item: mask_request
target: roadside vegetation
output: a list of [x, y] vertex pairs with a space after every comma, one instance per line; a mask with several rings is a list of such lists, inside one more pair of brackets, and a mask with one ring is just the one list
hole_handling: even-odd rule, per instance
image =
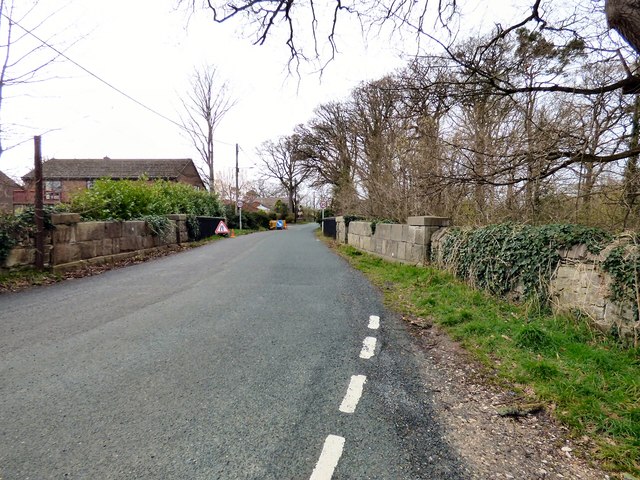
[[640, 348], [629, 348], [591, 328], [580, 316], [556, 316], [541, 308], [537, 302], [519, 305], [500, 300], [483, 291], [473, 289], [447, 273], [434, 269], [387, 262], [348, 246], [337, 246], [338, 251], [382, 289], [389, 307], [404, 314], [415, 324], [427, 328], [436, 324], [472, 354], [486, 368], [487, 378], [517, 392], [524, 403], [543, 403], [545, 409], [570, 428], [571, 434], [577, 437], [588, 436], [593, 441], [593, 451], [589, 453], [607, 469], [640, 475]]

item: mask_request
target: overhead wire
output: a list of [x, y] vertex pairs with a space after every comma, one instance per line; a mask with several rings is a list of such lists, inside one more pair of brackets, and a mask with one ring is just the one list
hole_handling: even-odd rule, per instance
[[[65, 59], [92, 77], [139, 106], [161, 118], [175, 125], [186, 132], [198, 134], [189, 128], [143, 103], [88, 69], [71, 58], [63, 52], [38, 36], [32, 31], [21, 25], [3, 12], [0, 15], [8, 20], [11, 24], [15, 25], [34, 38], [43, 45], [51, 49], [59, 56]], [[230, 146], [236, 145], [234, 143], [213, 139], [214, 142]]]

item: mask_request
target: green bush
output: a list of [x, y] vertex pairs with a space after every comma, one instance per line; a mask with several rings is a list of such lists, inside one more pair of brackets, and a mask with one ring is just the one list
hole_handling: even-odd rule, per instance
[[190, 185], [162, 180], [151, 182], [143, 178], [138, 180], [119, 180], [103, 179], [96, 181], [92, 188], [81, 192], [73, 196], [70, 202], [71, 211], [80, 213], [85, 220], [128, 220], [142, 218], [146, 216], [155, 216], [173, 214], [181, 214], [205, 216], [223, 216], [223, 210], [217, 196], [205, 191], [195, 189]]
[[[243, 229], [257, 230], [262, 229], [269, 229], [269, 221], [277, 218], [277, 214], [273, 213], [268, 213], [260, 211], [256, 212], [248, 212], [242, 211], [242, 223]], [[239, 229], [239, 215], [236, 215], [234, 206], [230, 205], [225, 205], [225, 212], [227, 220], [227, 224], [229, 228]]]

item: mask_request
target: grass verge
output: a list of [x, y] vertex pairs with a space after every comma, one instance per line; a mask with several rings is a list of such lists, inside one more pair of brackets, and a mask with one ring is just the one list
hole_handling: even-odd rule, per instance
[[543, 312], [534, 305], [514, 305], [473, 289], [446, 273], [435, 269], [390, 263], [347, 246], [338, 246], [337, 250], [384, 291], [386, 304], [396, 311], [437, 324], [495, 374], [499, 381], [518, 391], [532, 401], [541, 402], [578, 437], [587, 436], [593, 440], [594, 449], [591, 453], [605, 469], [640, 475], [640, 349], [627, 349], [589, 327], [585, 321], [571, 316], [558, 316]]

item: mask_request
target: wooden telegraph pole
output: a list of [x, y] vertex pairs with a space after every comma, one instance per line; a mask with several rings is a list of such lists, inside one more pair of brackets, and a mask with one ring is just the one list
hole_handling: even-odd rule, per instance
[[44, 226], [43, 191], [43, 176], [42, 167], [41, 140], [41, 136], [34, 136], [34, 162], [35, 192], [35, 225], [36, 229], [35, 236], [35, 246], [36, 252], [35, 263], [37, 269], [44, 269]]

